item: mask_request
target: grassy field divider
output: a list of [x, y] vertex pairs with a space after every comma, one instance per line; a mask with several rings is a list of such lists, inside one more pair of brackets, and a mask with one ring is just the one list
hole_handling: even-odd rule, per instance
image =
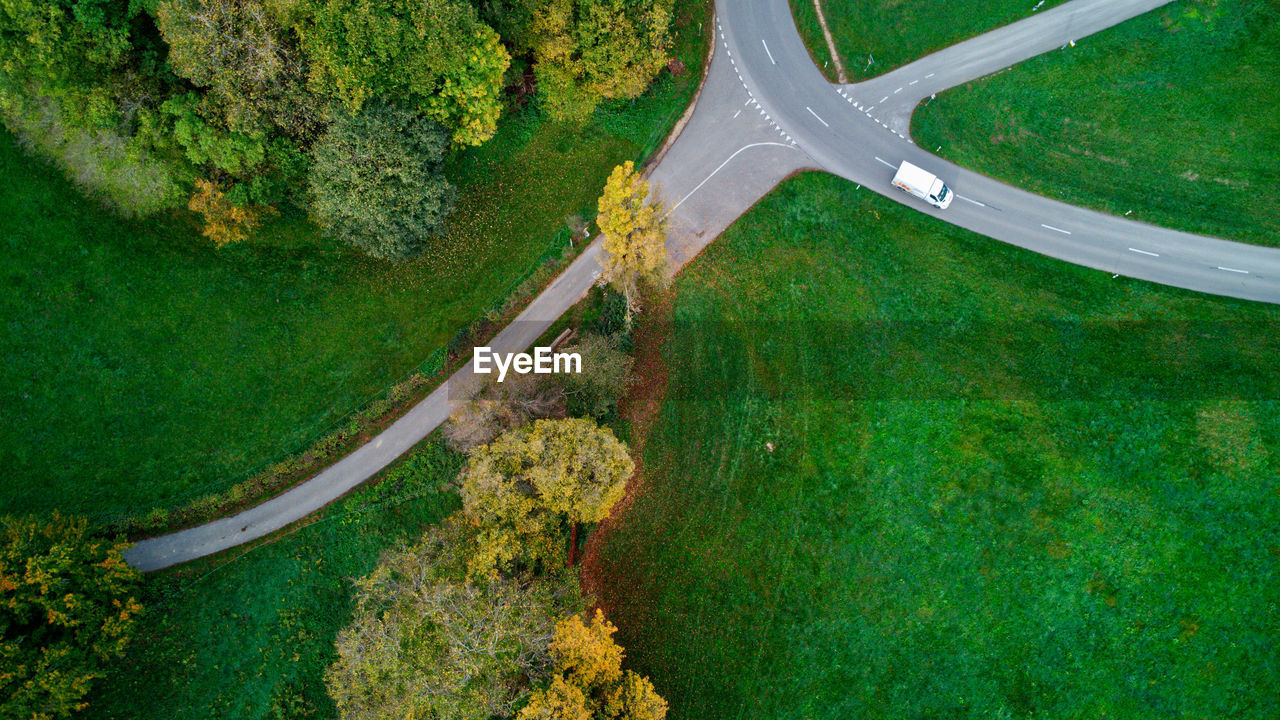
[[471, 346], [495, 333], [511, 320], [574, 259], [585, 245], [572, 242], [573, 232], [565, 226], [554, 235], [546, 251], [473, 322], [460, 330], [444, 345], [437, 348], [415, 369], [383, 391], [370, 397], [294, 451], [270, 461], [224, 492], [207, 494], [175, 509], [157, 508], [141, 516], [107, 523], [106, 532], [122, 534], [133, 539], [170, 532], [202, 523], [245, 509], [287, 490], [314, 475], [366, 442], [423, 399], [468, 359]]

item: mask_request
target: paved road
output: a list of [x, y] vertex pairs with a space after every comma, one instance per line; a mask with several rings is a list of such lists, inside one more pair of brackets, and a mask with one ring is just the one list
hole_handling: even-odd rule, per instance
[[[1162, 4], [1168, 0], [1076, 0], [1029, 19], [948, 49], [869, 82], [841, 87], [828, 84], [811, 62], [792, 21], [786, 0], [720, 0], [715, 54], [697, 106], [685, 129], [650, 175], [670, 211], [669, 255], [678, 270], [788, 174], [804, 169], [825, 169], [939, 218], [1013, 244], [1076, 263], [1177, 286], [1273, 302], [1280, 301], [1280, 252], [1164, 230], [1061, 204], [1020, 191], [937, 159], [914, 146], [906, 136], [910, 114], [919, 98], [1054, 48]], [[237, 515], [138, 543], [125, 554], [130, 564], [146, 572], [225, 550], [280, 530], [327, 505], [380, 471], [440, 425], [474, 379], [464, 368], [368, 444], [294, 489]], [[525, 349], [590, 288], [598, 271], [599, 242], [595, 242], [489, 344], [505, 353]], [[961, 197], [944, 212], [891, 189], [892, 167], [905, 158], [941, 174]]]
[[[923, 97], [1049, 50], [1165, 4], [1168, 0], [1075, 0], [927, 57], [869, 82], [843, 86], [830, 85], [813, 65], [793, 22], [787, 0], [720, 0], [721, 33], [747, 88], [780, 127], [820, 167], [948, 222], [1042, 254], [1105, 271], [1202, 292], [1268, 302], [1280, 302], [1280, 250], [1232, 242], [1169, 230], [1045, 199], [951, 164], [912, 144], [907, 134], [910, 112]], [[958, 195], [950, 208], [942, 212], [890, 187], [894, 169], [904, 159], [938, 173]]]

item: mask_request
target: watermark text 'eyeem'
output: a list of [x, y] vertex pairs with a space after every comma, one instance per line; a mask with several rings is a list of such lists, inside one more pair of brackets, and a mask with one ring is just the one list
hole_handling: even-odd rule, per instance
[[509, 370], [522, 374], [581, 373], [582, 361], [579, 353], [554, 352], [550, 347], [536, 346], [533, 353], [506, 353], [494, 352], [489, 346], [476, 346], [473, 351], [473, 371], [477, 374], [491, 374], [496, 369], [499, 383], [503, 382]]

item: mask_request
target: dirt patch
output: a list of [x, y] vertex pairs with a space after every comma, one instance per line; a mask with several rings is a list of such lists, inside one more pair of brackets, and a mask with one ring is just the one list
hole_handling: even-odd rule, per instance
[[645, 445], [665, 399], [668, 381], [668, 369], [662, 358], [662, 350], [671, 332], [671, 321], [675, 300], [675, 290], [671, 289], [647, 296], [643, 312], [638, 318], [634, 336], [634, 350], [636, 379], [619, 405], [619, 413], [631, 424], [633, 439], [631, 453], [635, 463], [635, 471], [627, 483], [625, 495], [613, 508], [610, 514], [592, 532], [584, 548], [580, 576], [582, 591], [609, 615], [613, 614], [602, 598], [604, 568], [601, 563], [601, 549], [606, 538], [643, 488], [643, 457]]
[[814, 0], [815, 11], [825, 39], [831, 58], [836, 70], [839, 83], [844, 84], [848, 84], [848, 79], [845, 72], [831, 33], [825, 19], [821, 4], [821, 0]]

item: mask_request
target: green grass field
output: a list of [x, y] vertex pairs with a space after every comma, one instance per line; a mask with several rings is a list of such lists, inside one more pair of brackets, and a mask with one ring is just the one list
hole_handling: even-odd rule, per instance
[[1052, 261], [937, 222], [835, 177], [809, 174], [785, 182], [683, 271], [664, 357], [671, 376], [667, 396], [644, 454], [645, 487], [603, 544], [604, 598], [630, 659], [672, 703], [671, 720], [702, 718], [1275, 718], [1280, 710], [1274, 679], [1280, 675], [1280, 431], [1279, 308], [1166, 289]]
[[7, 412], [0, 434], [0, 460], [8, 474], [0, 494], [0, 513], [60, 510], [104, 523], [175, 507], [226, 489], [267, 465], [304, 449], [354, 410], [406, 376], [465, 326], [503, 299], [544, 254], [560, 250], [554, 236], [570, 214], [591, 209], [613, 165], [653, 152], [692, 97], [705, 51], [705, 3], [684, 0], [679, 4], [677, 53], [689, 67], [678, 79], [666, 73], [641, 100], [608, 104], [584, 129], [552, 125], [530, 111], [504, 119], [495, 140], [452, 159], [448, 172], [461, 189], [448, 235], [427, 258], [402, 264], [373, 261], [318, 237], [314, 226], [298, 218], [277, 219], [244, 245], [214, 250], [187, 214], [140, 222], [121, 219], [88, 202], [53, 169], [23, 155], [6, 135], [0, 139], [0, 315], [7, 331], [0, 338], [0, 404]]
[[[429, 439], [406, 461], [393, 468], [379, 485], [359, 489], [303, 525], [285, 531], [256, 546], [231, 551], [148, 577], [143, 590], [146, 611], [129, 652], [94, 689], [83, 717], [95, 720], [170, 720], [174, 718], [242, 720], [293, 720], [333, 717], [334, 709], [323, 684], [323, 671], [335, 658], [333, 643], [337, 630], [350, 621], [352, 580], [373, 570], [383, 550], [401, 540], [411, 541], [459, 506], [455, 491], [439, 492], [440, 484], [452, 481], [464, 459]], [[292, 701], [295, 711], [274, 715], [272, 707], [287, 708]]]
[[[823, 0], [823, 13], [850, 82], [856, 82], [882, 74], [961, 41], [1031, 15], [1036, 2], [1024, 0], [986, 0], [980, 3], [950, 3], [925, 0]], [[813, 0], [791, 0], [792, 12], [801, 36], [816, 64], [831, 81], [837, 80], [836, 71], [815, 10]], [[1046, 0], [1041, 12], [1066, 0]]]
[[1202, 4], [1182, 0], [1081, 41], [1073, 48], [1029, 60], [1000, 75], [949, 91], [916, 112], [912, 132], [921, 147], [938, 148], [946, 159], [1051, 197], [1169, 227], [1269, 246], [1280, 246], [1280, 82], [1274, 69], [1280, 61], [1280, 5], [1262, 0], [1221, 0], [1206, 22]]

